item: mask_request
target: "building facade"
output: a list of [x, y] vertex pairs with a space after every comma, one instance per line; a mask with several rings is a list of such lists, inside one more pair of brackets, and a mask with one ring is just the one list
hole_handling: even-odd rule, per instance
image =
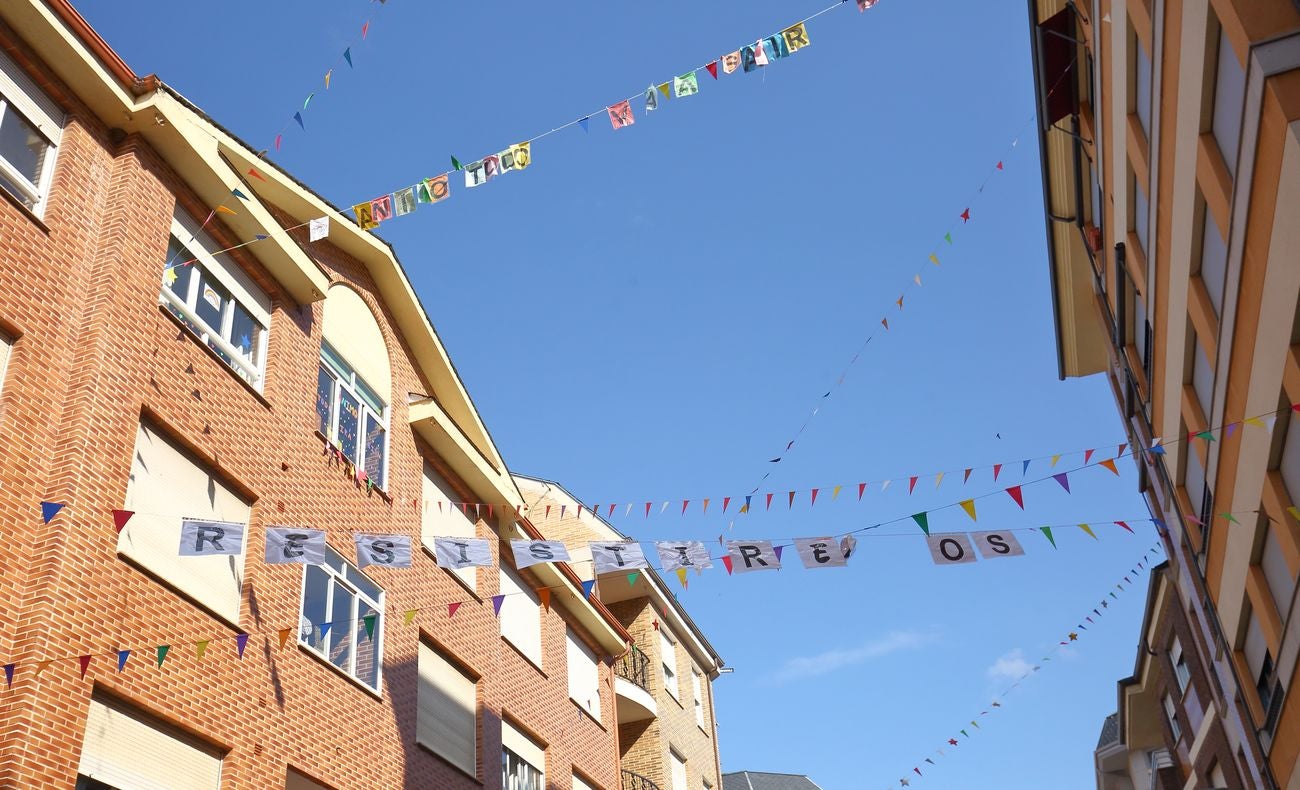
[[[1187, 619], [1192, 643], [1181, 643], [1209, 681], [1207, 694], [1197, 696], [1206, 720], [1221, 724], [1235, 766], [1222, 768], [1229, 786], [1300, 788], [1300, 695], [1291, 694], [1300, 646], [1300, 629], [1291, 629], [1300, 556], [1300, 416], [1290, 406], [1300, 402], [1300, 207], [1300, 8], [1290, 0], [1030, 0], [1029, 6], [1038, 99], [1047, 235], [1061, 377], [1106, 374], [1136, 455], [1140, 484], [1153, 514], [1167, 525], [1170, 587]], [[1203, 728], [1186, 727], [1169, 753], [1184, 777], [1201, 776], [1195, 757]]]
[[[600, 575], [597, 584], [600, 597], [631, 635], [634, 647], [616, 662], [613, 687], [616, 698], [619, 744], [624, 790], [719, 790], [722, 786], [712, 683], [723, 668], [723, 661], [653, 567], [638, 570], [633, 579], [625, 572]], [[558, 483], [516, 475], [517, 483], [532, 511], [552, 512], [546, 522], [548, 537], [566, 542], [574, 565], [585, 578], [593, 576], [590, 541], [622, 541], [628, 539], [589, 509], [583, 512], [577, 499]]]
[[[504, 540], [541, 537], [522, 509], [525, 504], [391, 249], [198, 111], [156, 78], [134, 75], [65, 0], [16, 0], [0, 4], [0, 447], [0, 657], [7, 683], [0, 695], [0, 786], [105, 788], [402, 787], [614, 790], [622, 785], [612, 663], [627, 650], [631, 635], [605, 606], [585, 596], [575, 570], [556, 562], [515, 570]], [[324, 530], [329, 547], [318, 564], [268, 564], [266, 530], [272, 524]], [[359, 567], [355, 533], [410, 536], [411, 568]], [[432, 541], [437, 535], [487, 539], [493, 565], [456, 571], [435, 565]], [[225, 556], [178, 556], [184, 520], [200, 519], [228, 542]], [[327, 216], [329, 237], [310, 242], [306, 224]], [[495, 508], [442, 508], [442, 501], [499, 503]]]

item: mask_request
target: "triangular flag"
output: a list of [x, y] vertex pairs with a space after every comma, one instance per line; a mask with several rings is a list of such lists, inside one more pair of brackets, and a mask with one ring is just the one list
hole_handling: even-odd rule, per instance
[[235, 187], [232, 191], [232, 195], [236, 197], [246, 201], [249, 199], [242, 191]]
[[789, 491], [788, 494], [788, 509], [792, 509], [794, 498], [795, 500], [796, 492], [794, 491]]
[[776, 559], [779, 564], [780, 563], [782, 554], [784, 547], [783, 545], [777, 545], [773, 548]]
[[[305, 131], [305, 125], [301, 116], [301, 112], [295, 112], [293, 116], [294, 120], [299, 124], [301, 128]], [[220, 210], [221, 206], [217, 208]]]
[[368, 639], [373, 641], [375, 627], [378, 614], [372, 613], [366, 615], [362, 618], [363, 624], [365, 628]]
[[1050, 465], [1054, 468], [1057, 464], [1062, 456], [1060, 454], [1056, 454], [1051, 457]]
[[1229, 523], [1240, 524], [1240, 523], [1235, 517], [1232, 513], [1223, 513], [1218, 515], [1223, 518], [1229, 522]]
[[170, 649], [170, 645], [159, 645], [156, 649], [156, 665], [160, 668], [163, 664]]
[[249, 638], [249, 634], [245, 633], [242, 633], [236, 636], [236, 642], [237, 654], [240, 659], [242, 659]]
[[864, 492], [868, 484], [864, 482], [865, 483], [859, 483], [858, 488], [858, 498], [860, 502]]
[[1195, 438], [1199, 438], [1209, 442], [1215, 441], [1215, 438], [1211, 430], [1205, 430], [1195, 434]]
[[1266, 427], [1262, 420], [1257, 417], [1250, 417], [1243, 420], [1244, 424], [1258, 427], [1262, 428]]
[[925, 512], [921, 512], [913, 515], [912, 517], [927, 536], [930, 535], [928, 523], [928, 514]]
[[218, 214], [222, 214], [234, 216], [238, 216], [237, 212], [232, 209], [227, 207], [223, 205], [218, 205], [214, 211], [214, 212]]
[[889, 479], [885, 479], [881, 484], [881, 490], [882, 492], [888, 489], [888, 488], [893, 481]]
[[1002, 464], [995, 464], [993, 467], [994, 477], [993, 475], [994, 482], [996, 482], [1000, 473], [1001, 467], [1002, 469]]
[[1287, 511], [1292, 517], [1298, 521], [1300, 521], [1300, 509], [1295, 506], [1291, 506], [1286, 508]]
[[1097, 539], [1097, 537], [1089, 525], [1084, 523], [1077, 525], [1087, 534], [1095, 540]]
[[961, 734], [962, 734], [968, 738], [970, 737], [966, 730], [962, 729], [961, 731], [960, 729]]
[[121, 673], [128, 662], [131, 650], [126, 649], [117, 651], [118, 663], [118, 672]]
[[633, 571], [627, 574], [627, 580], [630, 586], [635, 584], [640, 575], [638, 571]]
[[911, 476], [909, 479], [909, 495], [912, 493], [919, 478], [918, 476]]
[[726, 496], [723, 500], [723, 506], [722, 510], [725, 515], [728, 507], [731, 500], [731, 496]]
[[354, 67], [350, 52], [350, 47], [345, 49], [343, 56], [347, 62], [350, 67]]
[[64, 506], [64, 504], [55, 502], [43, 501], [41, 507], [43, 522], [47, 524], [51, 521]]
[[329, 91], [332, 72], [332, 68], [325, 73], [324, 80], [325, 89]]
[[1003, 164], [1003, 163], [1000, 159], [997, 163], [996, 168], [999, 171], [1004, 169]]
[[[453, 617], [462, 604], [462, 602], [452, 602], [447, 605], [449, 619]], [[494, 601], [494, 607], [499, 613], [499, 603]]]
[[550, 611], [551, 591], [549, 588], [538, 588], [536, 591], [542, 604], [547, 611]]
[[936, 474], [935, 485], [936, 489], [939, 488], [942, 481], [945, 475], [945, 472], [940, 472]]
[[1084, 465], [1086, 465], [1089, 463], [1090, 459], [1095, 451], [1094, 449], [1089, 449], [1085, 451]]
[[972, 468], [965, 468], [964, 472], [963, 484], [967, 483], [972, 472]]
[[[766, 506], [769, 511], [770, 507], [773, 496], [773, 493], [766, 493]], [[748, 496], [747, 499], [748, 502]]]
[[363, 24], [362, 31], [362, 39], [365, 40], [367, 35], [370, 22], [368, 20]]
[[1120, 476], [1113, 458], [1111, 459], [1106, 459], [1099, 462], [1100, 465], [1108, 469], [1117, 476]]
[[4, 670], [6, 682], [6, 688], [11, 688], [16, 666], [14, 663], [4, 664]]
[[966, 208], [960, 216], [965, 224], [967, 222], [971, 219], [969, 208]]
[[1120, 443], [1116, 453], [1116, 457], [1123, 457], [1125, 450], [1128, 446], [1127, 443]]
[[732, 575], [733, 571], [732, 561], [730, 555], [721, 557], [721, 559], [728, 573], [728, 575]]
[[1023, 464], [1022, 469], [1022, 477], [1026, 474], [1030, 464], [1030, 460], [1025, 460], [1021, 463]]
[[1042, 532], [1052, 544], [1054, 548], [1056, 548], [1056, 544], [1053, 536], [1051, 527], [1044, 526], [1040, 528]]
[[718, 78], [718, 61], [714, 60], [705, 66], [706, 69], [715, 80]]
[[453, 155], [449, 157], [454, 171], [460, 171], [463, 169], [462, 165], [458, 159]]
[[1132, 528], [1128, 524], [1123, 521], [1115, 521], [1114, 523], [1119, 526], [1130, 532], [1135, 534]]
[[914, 275], [914, 281], [918, 287], [922, 286], [922, 282], [921, 277], [918, 272], [918, 274]]
[[35, 669], [35, 676], [39, 677], [43, 672], [53, 661], [48, 659], [39, 661]]
[[652, 504], [651, 502], [645, 502], [645, 517], [648, 518]]
[[702, 500], [702, 514], [707, 516], [707, 511], [710, 501], [709, 497]]
[[940, 262], [936, 254], [933, 253], [929, 255], [929, 260], [936, 266], [940, 265]]
[[676, 573], [680, 583], [683, 588], [688, 588], [687, 573], [687, 568], [677, 568]]
[[594, 579], [587, 581], [583, 581], [582, 585], [584, 597], [589, 600], [592, 596], [596, 582]]
[[577, 120], [584, 132], [589, 132], [589, 117], [585, 117]]
[[79, 656], [80, 672], [81, 678], [85, 678], [88, 668], [92, 659], [92, 655], [83, 655]]
[[409, 609], [404, 612], [404, 625], [410, 625], [419, 611], [418, 609]]
[[1064, 472], [1051, 475], [1064, 489], [1068, 493], [1070, 492], [1070, 488], [1068, 478], [1068, 473]]
[[842, 488], [841, 484], [833, 487], [832, 494], [832, 501], [834, 501], [838, 496]]
[[212, 640], [202, 640], [196, 643], [196, 657], [201, 660], [203, 657], [211, 641]]
[[278, 630], [278, 648], [283, 649], [289, 638], [292, 633], [292, 629], [288, 628], [283, 628]]
[[282, 134], [277, 134], [274, 142], [274, 146], [277, 151], [281, 150], [282, 140], [283, 137]]
[[944, 238], [947, 243], [951, 245], [953, 242], [950, 233], [945, 233], [945, 234]]
[[811, 491], [811, 497], [810, 506], [815, 505], [816, 499], [818, 495], [819, 489], [814, 487]]
[[134, 511], [122, 510], [113, 510], [112, 514], [116, 532], [120, 533], [126, 524], [134, 514]]
[[974, 521], [977, 521], [976, 510], [975, 504], [973, 499], [968, 499], [959, 503], [968, 516]]
[[882, 317], [881, 322], [887, 332], [889, 328], [887, 318], [883, 318]]
[[495, 615], [499, 616], [499, 614], [505, 595], [503, 594], [493, 595], [491, 598]]
[[1006, 493], [1015, 501], [1022, 510], [1024, 509], [1023, 500], [1020, 486], [1013, 486], [1006, 489]]

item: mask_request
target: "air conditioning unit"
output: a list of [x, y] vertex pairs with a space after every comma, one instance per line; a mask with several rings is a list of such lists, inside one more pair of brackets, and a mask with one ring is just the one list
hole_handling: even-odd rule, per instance
[[1090, 251], [1095, 254], [1100, 253], [1103, 243], [1103, 235], [1101, 229], [1093, 225], [1089, 224], [1084, 231], [1087, 244]]

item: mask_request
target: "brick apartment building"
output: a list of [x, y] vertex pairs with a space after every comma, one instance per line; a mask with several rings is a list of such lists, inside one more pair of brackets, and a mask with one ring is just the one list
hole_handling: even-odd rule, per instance
[[[625, 790], [718, 790], [722, 787], [712, 684], [722, 669], [724, 663], [659, 574], [650, 568], [639, 571], [631, 584], [626, 573], [603, 574], [598, 581], [599, 596], [634, 639], [635, 648], [616, 661], [614, 689], [616, 696], [620, 754]], [[558, 483], [517, 475], [515, 480], [534, 512], [549, 507], [553, 517], [547, 520], [547, 536], [568, 543], [573, 564], [585, 578], [592, 563], [588, 541], [622, 541], [626, 537], [590, 511], [580, 517], [579, 501]], [[556, 513], [570, 514], [556, 519]]]
[[[391, 249], [214, 123], [156, 78], [135, 75], [64, 0], [9, 0], [0, 5], [0, 448], [0, 662], [13, 669], [12, 686], [0, 691], [0, 787], [152, 788], [395, 787], [613, 790], [623, 785], [612, 664], [629, 646], [628, 630], [604, 604], [584, 597], [579, 576], [564, 563], [514, 570], [501, 541], [540, 534], [527, 518], [513, 516], [525, 503]], [[324, 566], [263, 563], [266, 526], [322, 528], [330, 548]], [[246, 539], [231, 557], [179, 557], [176, 548], [184, 517], [246, 524]], [[410, 535], [415, 549], [410, 569], [355, 566], [354, 532]], [[494, 566], [453, 571], [436, 566], [429, 541], [446, 534], [490, 539]], [[430, 506], [443, 501], [500, 503], [487, 513]], [[310, 243], [303, 224], [329, 216], [329, 238]], [[40, 516], [41, 501], [64, 505], [47, 523]], [[135, 511], [119, 533], [113, 511]], [[490, 598], [505, 593], [498, 618]]]
[[[1150, 759], [1167, 760], [1178, 787], [1300, 788], [1300, 695], [1291, 693], [1300, 647], [1295, 615], [1300, 548], [1300, 416], [1290, 406], [1300, 403], [1300, 30], [1300, 5], [1289, 0], [1030, 0], [1049, 261], [1061, 377], [1106, 374], [1133, 448], [1150, 448], [1162, 436], [1165, 451], [1138, 453], [1139, 484], [1152, 513], [1167, 524], [1168, 569], [1152, 592], [1172, 605], [1151, 604], [1135, 678], [1155, 671], [1156, 694], [1122, 684], [1117, 735], [1147, 740]], [[1187, 664], [1190, 688], [1167, 678], [1180, 659]]]

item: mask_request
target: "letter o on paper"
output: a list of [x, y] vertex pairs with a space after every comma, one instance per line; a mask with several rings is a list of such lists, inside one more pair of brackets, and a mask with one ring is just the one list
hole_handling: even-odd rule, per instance
[[951, 533], [927, 536], [926, 540], [933, 560], [937, 564], [943, 565], [952, 564], [962, 564], [976, 562], [976, 557], [968, 535], [964, 533]]

